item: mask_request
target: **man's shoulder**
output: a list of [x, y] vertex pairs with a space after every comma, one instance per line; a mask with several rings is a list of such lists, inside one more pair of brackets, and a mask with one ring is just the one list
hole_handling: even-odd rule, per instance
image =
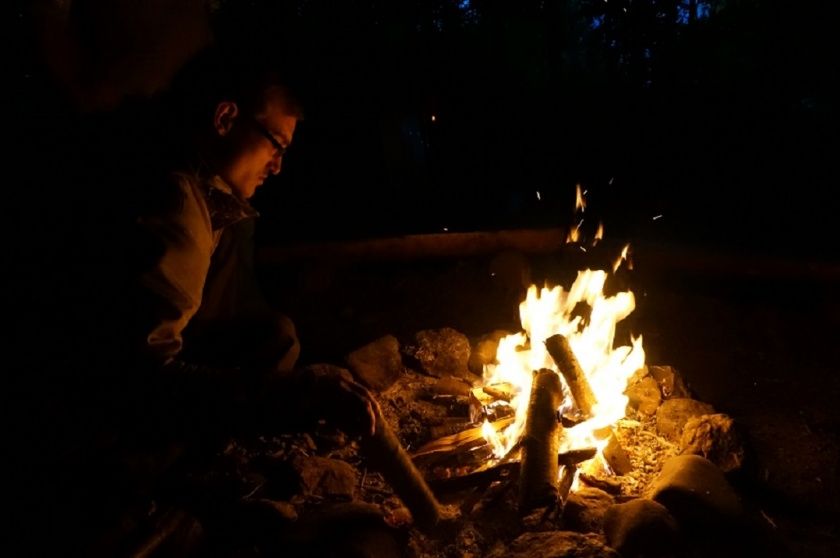
[[202, 179], [197, 172], [190, 170], [174, 170], [169, 172], [160, 188], [152, 194], [153, 202], [151, 206], [155, 213], [180, 213], [189, 207], [198, 204], [198, 206], [206, 211], [206, 201], [203, 192]]

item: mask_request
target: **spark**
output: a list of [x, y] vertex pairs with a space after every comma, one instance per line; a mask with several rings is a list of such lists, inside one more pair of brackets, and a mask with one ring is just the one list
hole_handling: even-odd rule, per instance
[[536, 195], [537, 199], [541, 201], [541, 195], [540, 191], [536, 191]]
[[431, 121], [434, 122], [436, 121], [436, 115], [431, 115]]
[[662, 218], [663, 216], [663, 214], [659, 214], [655, 216], [651, 219], [655, 221]]

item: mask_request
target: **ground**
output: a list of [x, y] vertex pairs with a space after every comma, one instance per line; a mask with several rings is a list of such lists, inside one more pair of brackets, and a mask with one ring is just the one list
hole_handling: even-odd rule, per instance
[[[674, 365], [689, 383], [697, 398], [734, 417], [745, 435], [749, 457], [744, 471], [731, 479], [776, 526], [795, 556], [833, 556], [840, 555], [838, 454], [840, 423], [840, 379], [833, 341], [840, 325], [839, 267], [750, 255], [732, 257], [717, 250], [661, 246], [636, 248], [634, 271], [621, 271], [609, 288], [631, 288], [637, 296], [637, 309], [617, 334], [643, 334], [648, 363]], [[453, 327], [473, 338], [498, 328], [517, 328], [517, 305], [528, 280], [569, 286], [576, 270], [608, 258], [565, 250], [556, 253], [533, 255], [510, 252], [394, 262], [308, 261], [267, 268], [264, 277], [269, 296], [295, 318], [304, 349], [302, 360], [340, 362], [347, 352], [388, 333], [404, 341], [423, 328]]]

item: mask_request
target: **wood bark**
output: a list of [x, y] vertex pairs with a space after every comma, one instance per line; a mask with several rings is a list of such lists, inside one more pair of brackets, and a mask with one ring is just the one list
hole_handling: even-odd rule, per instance
[[592, 415], [592, 409], [595, 404], [596, 400], [585, 374], [571, 349], [567, 338], [557, 333], [545, 340], [546, 349], [551, 356], [570, 389], [573, 397], [582, 414], [589, 419]]

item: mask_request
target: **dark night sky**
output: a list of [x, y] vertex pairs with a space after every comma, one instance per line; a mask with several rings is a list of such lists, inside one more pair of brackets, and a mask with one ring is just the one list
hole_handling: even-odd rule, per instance
[[149, 3], [140, 13], [132, 2], [74, 1], [58, 7], [50, 2], [20, 2], [21, 39], [27, 50], [20, 63], [25, 159], [55, 152], [54, 169], [33, 179], [31, 191], [51, 192], [70, 182], [111, 184], [127, 165], [144, 166], [144, 150], [131, 147], [160, 133], [144, 103], [211, 34], [221, 41], [253, 45], [253, 55], [293, 60], [308, 112], [281, 176], [271, 179], [254, 201], [262, 213], [260, 242], [372, 236], [428, 231], [564, 226], [571, 222], [575, 183], [589, 191], [589, 216], [604, 220], [608, 234], [830, 257], [834, 242], [833, 159], [838, 149], [837, 64], [832, 42], [836, 3], [811, 0], [786, 3], [755, 1], [510, 1], [327, 2], [314, 0], [211, 3], [209, 14], [200, 0]]

